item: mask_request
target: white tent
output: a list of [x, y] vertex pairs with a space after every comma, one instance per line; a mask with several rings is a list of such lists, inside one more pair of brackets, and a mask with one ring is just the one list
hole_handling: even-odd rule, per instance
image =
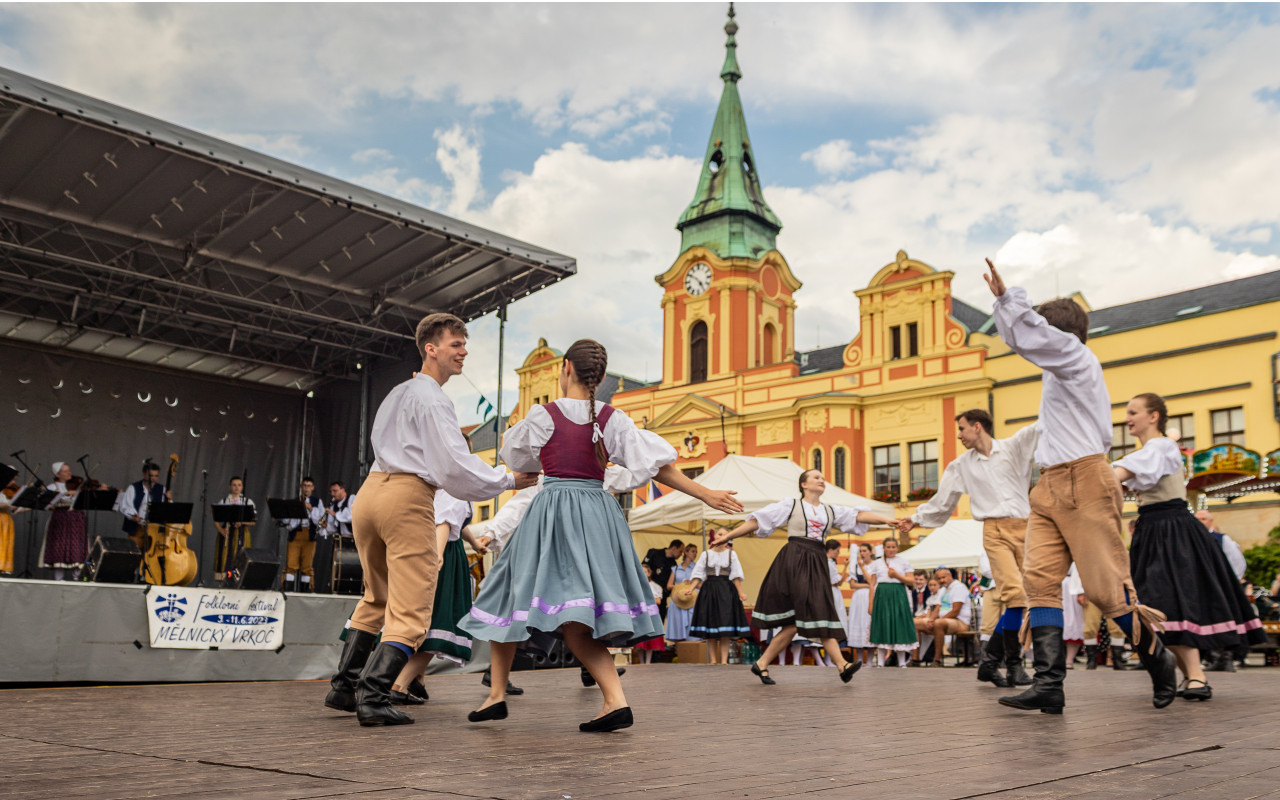
[[[746, 509], [740, 515], [726, 515], [682, 493], [673, 491], [651, 502], [631, 510], [628, 519], [637, 551], [642, 557], [651, 548], [665, 548], [673, 538], [702, 545], [703, 524], [728, 524], [783, 498], [799, 496], [798, 480], [803, 469], [791, 460], [730, 455], [695, 479], [699, 483], [714, 489], [733, 489]], [[785, 541], [786, 530], [778, 530], [769, 538], [746, 537], [736, 540], [735, 547], [745, 573], [744, 589], [753, 600], [766, 571]], [[894, 509], [889, 505], [858, 496], [830, 485], [821, 497], [824, 503], [835, 505], [861, 506], [892, 517]]]
[[902, 557], [906, 558], [913, 568], [932, 569], [942, 566], [973, 569], [978, 568], [980, 556], [983, 551], [982, 536], [983, 522], [970, 519], [953, 519], [923, 537], [918, 545], [901, 552]]
[[[730, 455], [696, 478], [696, 482], [714, 489], [730, 489], [738, 491], [736, 497], [745, 507], [744, 514], [726, 515], [685, 494], [673, 491], [653, 501], [632, 510], [628, 519], [631, 530], [659, 532], [665, 530], [687, 532], [700, 527], [703, 520], [742, 520], [750, 513], [785, 498], [799, 496], [798, 479], [804, 470], [791, 460]], [[824, 504], [866, 507], [873, 511], [890, 516], [895, 512], [892, 506], [856, 495], [834, 486], [828, 486], [822, 498]], [[774, 535], [785, 537], [785, 531], [779, 530]]]

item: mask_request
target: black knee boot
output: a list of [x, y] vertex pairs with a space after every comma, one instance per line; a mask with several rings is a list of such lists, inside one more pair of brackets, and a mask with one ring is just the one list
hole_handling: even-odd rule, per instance
[[991, 683], [997, 687], [1005, 688], [1009, 685], [998, 669], [1004, 657], [1003, 637], [998, 633], [992, 635], [990, 639], [985, 643], [977, 672], [977, 680]]
[[1142, 630], [1142, 637], [1137, 648], [1142, 665], [1148, 671], [1153, 687], [1153, 706], [1158, 709], [1166, 707], [1175, 700], [1177, 689], [1177, 662], [1172, 652], [1165, 648], [1158, 634], [1144, 624]]
[[1022, 647], [1019, 630], [1004, 629], [1001, 634], [1004, 639], [1004, 646], [1007, 684], [1011, 687], [1031, 685], [1033, 681], [1026, 673], [1023, 666]]
[[390, 694], [392, 685], [407, 662], [409, 657], [403, 650], [387, 642], [382, 642], [373, 653], [361, 674], [356, 694], [356, 711], [359, 722], [363, 726], [413, 724], [413, 718], [392, 706]]
[[337, 670], [331, 681], [331, 689], [326, 698], [324, 705], [329, 708], [342, 711], [352, 712], [356, 711], [356, 688], [360, 675], [377, 640], [377, 635], [352, 628], [348, 628]]
[[1034, 678], [1030, 687], [1019, 695], [1002, 697], [998, 700], [1003, 705], [1024, 710], [1038, 710], [1050, 714], [1061, 714], [1065, 703], [1063, 684], [1066, 675], [1065, 648], [1063, 640], [1063, 628], [1056, 626], [1038, 626], [1032, 628]]
[[1095, 670], [1097, 666], [1098, 645], [1085, 645], [1084, 649], [1086, 661], [1086, 670]]

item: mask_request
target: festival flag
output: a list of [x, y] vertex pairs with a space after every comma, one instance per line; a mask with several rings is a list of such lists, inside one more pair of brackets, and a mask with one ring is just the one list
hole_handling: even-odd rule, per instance
[[490, 414], [494, 413], [494, 406], [482, 394], [477, 403], [475, 410], [477, 414], [481, 413], [482, 406], [484, 409], [482, 416], [483, 419], [488, 419]]

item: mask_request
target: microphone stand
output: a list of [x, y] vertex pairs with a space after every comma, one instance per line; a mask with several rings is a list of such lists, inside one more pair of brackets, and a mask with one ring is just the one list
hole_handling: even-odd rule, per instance
[[[202, 470], [202, 486], [200, 499], [201, 517], [199, 540], [200, 544], [199, 553], [203, 556], [205, 550], [207, 534], [207, 517], [209, 513], [207, 505], [208, 475], [207, 470]], [[202, 588], [205, 584], [205, 566], [200, 566], [198, 561], [198, 566], [196, 586]]]
[[[89, 559], [92, 548], [93, 536], [90, 530], [89, 520], [93, 520], [94, 531], [96, 531], [96, 514], [91, 515], [85, 512], [85, 536], [84, 563], [80, 572], [80, 580], [87, 582], [91, 571]], [[76, 460], [81, 465], [84, 476], [84, 481], [81, 487], [84, 491], [89, 491], [93, 488], [88, 466], [86, 462], [90, 454], [87, 453]]]

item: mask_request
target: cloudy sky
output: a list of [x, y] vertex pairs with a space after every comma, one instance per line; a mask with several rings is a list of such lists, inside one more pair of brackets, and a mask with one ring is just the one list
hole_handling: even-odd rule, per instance
[[[1096, 308], [1280, 268], [1280, 5], [877, 5], [739, 3], [741, 94], [767, 199], [785, 225], [778, 244], [799, 278], [797, 347], [805, 349], [847, 342], [857, 330], [856, 291], [900, 249], [941, 269], [955, 270], [957, 296], [989, 309], [979, 267], [988, 254], [1037, 297], [1080, 290]], [[660, 291], [652, 279], [678, 256], [677, 217], [691, 200], [721, 86], [724, 4], [483, 4], [88, 5], [0, 4], [0, 63], [19, 71], [342, 177], [578, 258], [577, 277], [511, 306], [506, 363], [518, 363], [542, 335], [561, 349], [580, 336], [598, 337], [611, 351], [611, 368], [644, 380], [661, 376]], [[496, 383], [496, 322], [476, 322], [467, 376], [492, 399]], [[478, 421], [472, 388], [451, 383], [463, 421]], [[507, 373], [506, 404], [515, 398], [515, 375]]]

